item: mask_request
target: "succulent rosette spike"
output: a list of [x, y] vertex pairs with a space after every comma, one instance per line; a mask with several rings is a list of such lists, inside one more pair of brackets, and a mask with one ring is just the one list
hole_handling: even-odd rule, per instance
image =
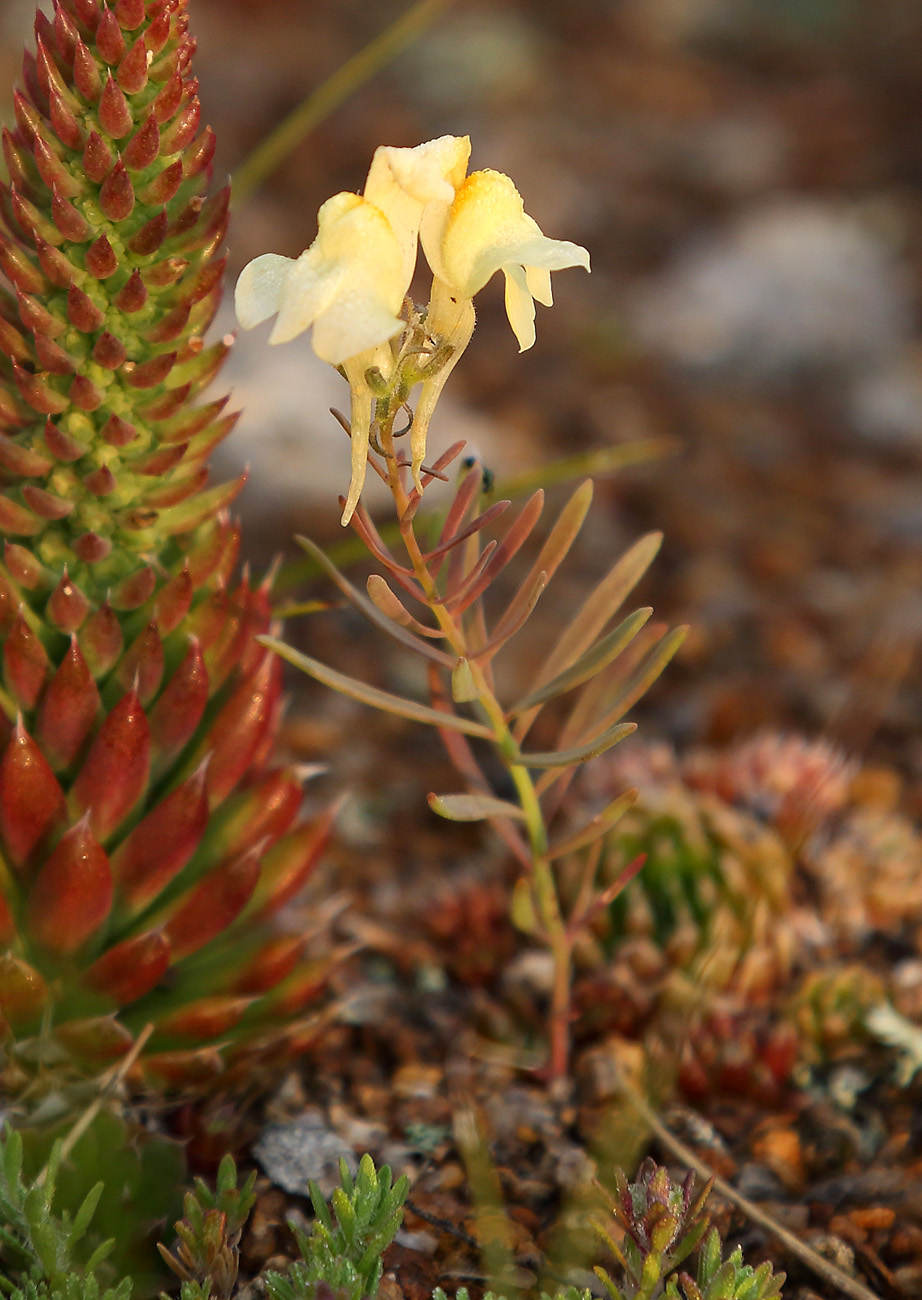
[[243, 480], [206, 487], [209, 454], [234, 425], [223, 400], [201, 402], [198, 395], [219, 368], [229, 345], [203, 341], [221, 296], [228, 188], [209, 195], [215, 137], [201, 122], [185, 0], [55, 0], [52, 18], [39, 11], [11, 128], [2, 131], [8, 181], [0, 191], [0, 585], [0, 1034], [7, 1089], [16, 1086], [31, 1059], [97, 1066], [127, 1053], [139, 1031], [153, 1025], [144, 1060], [149, 1076], [180, 1084], [219, 1069], [222, 1049], [283, 1033], [317, 992], [318, 972], [304, 965], [302, 937], [271, 932], [266, 921], [302, 886], [323, 847], [329, 819], [299, 824], [300, 783], [296, 772], [270, 763], [280, 699], [279, 663], [256, 639], [270, 624], [268, 584], [234, 578], [240, 534], [226, 512]]

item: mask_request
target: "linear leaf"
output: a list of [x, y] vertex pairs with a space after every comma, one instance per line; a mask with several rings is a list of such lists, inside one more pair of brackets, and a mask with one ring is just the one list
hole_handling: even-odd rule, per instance
[[355, 587], [349, 581], [324, 554], [322, 550], [308, 538], [298, 537], [298, 543], [312, 557], [346, 597], [373, 625], [407, 648], [448, 668], [454, 664], [453, 657], [427, 643], [406, 630], [380, 611], [378, 607]]
[[452, 611], [461, 612], [480, 596], [511, 560], [527, 539], [535, 526], [543, 508], [544, 494], [539, 489], [526, 503], [483, 569], [477, 583], [469, 590], [463, 601], [459, 601], [453, 593], [451, 604]]
[[460, 793], [444, 795], [430, 794], [427, 798], [430, 808], [439, 815], [448, 820], [463, 822], [473, 822], [492, 819], [496, 817], [525, 819], [524, 811], [518, 805], [494, 797], [478, 794]]
[[636, 730], [636, 723], [620, 723], [606, 729], [594, 739], [582, 745], [563, 751], [550, 751], [531, 754], [521, 754], [521, 765], [531, 768], [546, 768], [569, 767], [601, 754]]
[[658, 551], [662, 541], [662, 533], [650, 533], [639, 539], [614, 565], [588, 595], [556, 644], [547, 660], [535, 689], [539, 689], [552, 677], [566, 669], [593, 644], [611, 618], [643, 575]]
[[[458, 583], [453, 589], [452, 574], [449, 578], [448, 591], [442, 601], [448, 611], [453, 613], [468, 607], [481, 589], [482, 574], [499, 545], [497, 539], [490, 539], [469, 572]], [[452, 559], [461, 553], [454, 552]]]
[[607, 834], [636, 801], [637, 791], [632, 789], [622, 794], [609, 803], [605, 808], [579, 829], [551, 846], [545, 855], [551, 860], [570, 854], [590, 845]]
[[422, 557], [428, 562], [434, 559], [443, 557], [448, 551], [472, 535], [486, 527], [505, 512], [512, 503], [508, 500], [502, 500], [493, 503], [459, 532], [455, 532], [448, 540], [441, 542]]
[[653, 612], [651, 607], [645, 607], [634, 612], [609, 634], [599, 641], [565, 670], [541, 688], [515, 704], [509, 712], [513, 716], [544, 703], [556, 696], [572, 689], [594, 676], [615, 659], [646, 623]]
[[494, 657], [498, 650], [516, 634], [528, 620], [547, 584], [547, 575], [540, 572], [534, 580], [530, 589], [520, 588], [517, 592], [489, 641], [478, 650], [472, 654], [472, 658], [478, 661]]
[[[582, 526], [592, 500], [594, 487], [592, 480], [588, 479], [577, 488], [561, 511], [532, 566], [521, 585], [526, 590], [536, 579], [539, 573], [544, 572], [548, 583], [568, 553]], [[495, 632], [500, 633], [500, 625]]]
[[438, 727], [450, 727], [469, 735], [492, 740], [494, 735], [488, 727], [473, 720], [440, 711], [379, 689], [341, 673], [289, 646], [285, 642], [269, 636], [260, 636], [258, 640], [314, 679], [349, 697], [383, 711]]
[[440, 628], [428, 627], [415, 618], [406, 608], [381, 575], [372, 574], [367, 579], [366, 588], [369, 597], [382, 614], [406, 629], [428, 638], [442, 638], [444, 634]]

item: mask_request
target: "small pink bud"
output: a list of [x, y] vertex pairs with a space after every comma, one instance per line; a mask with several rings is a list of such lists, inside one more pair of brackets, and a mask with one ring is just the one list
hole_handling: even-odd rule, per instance
[[118, 1006], [128, 1005], [154, 988], [168, 968], [170, 955], [169, 943], [158, 929], [123, 940], [97, 959], [86, 973], [86, 983], [93, 990], [109, 997]]
[[[181, 104], [183, 95], [183, 82], [180, 74], [176, 72], [170, 76], [153, 101], [152, 108], [157, 121], [161, 126], [172, 119]], [[148, 29], [148, 44], [150, 37], [150, 29]]]
[[178, 962], [201, 948], [230, 925], [243, 909], [253, 892], [259, 877], [262, 846], [257, 846], [244, 854], [208, 873], [186, 896], [163, 929], [172, 949], [172, 961]]
[[54, 375], [68, 375], [74, 372], [75, 364], [72, 358], [58, 345], [45, 335], [39, 334], [34, 337], [35, 356], [42, 370]]
[[146, 343], [157, 344], [171, 342], [182, 335], [188, 322], [192, 307], [190, 301], [179, 304], [170, 311], [143, 336]]
[[33, 536], [44, 529], [41, 520], [30, 511], [13, 501], [7, 496], [0, 492], [0, 531], [16, 536]]
[[140, 475], [155, 477], [165, 474], [176, 466], [184, 457], [188, 444], [171, 444], [159, 447], [134, 459], [130, 463], [132, 470]]
[[167, 156], [181, 152], [192, 142], [198, 129], [201, 115], [201, 103], [196, 96], [188, 101], [161, 133], [161, 153]]
[[[145, 269], [144, 274], [145, 283], [152, 287], [169, 287], [177, 282], [189, 264], [188, 259], [172, 256]], [[163, 230], [165, 236], [166, 222], [166, 214], [163, 213]]]
[[91, 531], [81, 535], [73, 541], [72, 548], [75, 555], [86, 564], [91, 565], [98, 563], [105, 559], [111, 552], [111, 542]]
[[185, 206], [170, 223], [167, 234], [171, 239], [177, 236], [185, 234], [196, 226], [205, 204], [204, 196], [193, 196]]
[[13, 285], [18, 289], [26, 293], [42, 293], [47, 291], [47, 283], [40, 271], [29, 259], [23, 250], [11, 242], [0, 232], [0, 267]]
[[41, 452], [15, 442], [5, 434], [0, 434], [0, 466], [18, 476], [31, 477], [45, 476], [51, 469], [53, 462]]
[[22, 365], [32, 362], [32, 354], [22, 333], [6, 320], [0, 317], [0, 349], [7, 356], [16, 360]]
[[68, 398], [56, 390], [40, 376], [32, 374], [13, 361], [11, 363], [14, 379], [21, 396], [33, 409], [42, 414], [59, 414], [68, 408]]
[[26, 731], [20, 718], [0, 760], [0, 834], [4, 855], [15, 869], [21, 872], [48, 832], [64, 816], [65, 804], [63, 792], [46, 758], [36, 742]]
[[131, 180], [124, 162], [120, 157], [102, 185], [99, 194], [99, 206], [104, 215], [110, 220], [115, 222], [122, 221], [130, 215], [135, 205], [135, 195]]
[[159, 148], [159, 130], [154, 116], [152, 112], [122, 151], [122, 159], [130, 170], [139, 171], [149, 167], [158, 156]]
[[47, 654], [39, 639], [20, 614], [8, 633], [3, 649], [3, 678], [8, 690], [20, 707], [27, 710], [34, 708], [50, 672], [50, 665]]
[[70, 6], [78, 22], [91, 32], [95, 32], [100, 19], [99, 0], [72, 0]]
[[111, 470], [106, 464], [99, 467], [94, 471], [84, 476], [82, 482], [90, 493], [99, 498], [103, 498], [111, 494], [116, 486], [116, 480]]
[[164, 8], [156, 15], [146, 31], [146, 38], [149, 50], [155, 55], [165, 46], [170, 36], [170, 20], [171, 14], [169, 9]]
[[42, 564], [32, 550], [7, 540], [4, 544], [4, 561], [8, 573], [21, 588], [33, 591], [49, 590], [54, 584], [54, 574]]
[[114, 10], [115, 16], [123, 30], [134, 30], [141, 25], [146, 16], [144, 0], [117, 0]]
[[35, 333], [43, 333], [52, 338], [58, 337], [66, 327], [66, 323], [50, 312], [42, 302], [17, 288], [16, 296], [20, 317], [24, 325]]
[[194, 590], [187, 564], [163, 586], [153, 599], [154, 615], [162, 636], [166, 637], [175, 629], [186, 615], [191, 605]]
[[98, 280], [106, 279], [118, 269], [118, 260], [106, 236], [101, 234], [85, 253], [84, 259], [86, 270]]
[[55, 771], [61, 771], [71, 766], [78, 757], [99, 713], [100, 699], [96, 684], [80, 651], [77, 638], [73, 635], [69, 650], [43, 695], [36, 721], [36, 736]]
[[55, 190], [53, 193], [51, 211], [54, 224], [56, 228], [65, 239], [71, 242], [82, 242], [89, 238], [92, 229], [82, 214], [65, 198]]
[[61, 236], [52, 222], [12, 184], [9, 189], [10, 207], [16, 222], [25, 235], [33, 237], [38, 234], [53, 244], [60, 244]]
[[110, 73], [104, 84], [100, 98], [97, 113], [100, 124], [108, 135], [114, 139], [120, 139], [127, 135], [133, 124], [132, 114], [124, 94]]
[[28, 506], [44, 519], [56, 520], [67, 517], [74, 509], [74, 501], [53, 494], [32, 484], [27, 484], [22, 489], [22, 495]]
[[51, 85], [55, 85], [60, 92], [64, 89], [61, 76], [50, 51], [54, 44], [54, 32], [50, 20], [40, 11], [36, 16], [35, 26], [36, 46], [36, 73], [42, 94], [47, 97]]
[[102, 58], [110, 65], [116, 64], [123, 57], [125, 50], [125, 42], [121, 29], [113, 12], [105, 6], [95, 34], [95, 44]]
[[112, 897], [112, 880], [107, 857], [85, 819], [66, 832], [39, 872], [28, 899], [27, 914], [30, 935], [43, 947], [61, 956], [73, 955], [108, 918]]
[[91, 333], [97, 331], [102, 325], [106, 315], [83, 290], [74, 285], [68, 290], [67, 303], [67, 311], [70, 322], [75, 328], [84, 333]]
[[43, 435], [45, 444], [48, 450], [55, 459], [64, 463], [70, 463], [86, 454], [86, 448], [76, 440], [59, 428], [49, 419], [46, 423]]
[[55, 85], [51, 85], [48, 96], [50, 112], [49, 113], [51, 125], [55, 135], [67, 148], [76, 151], [83, 147], [83, 136], [76, 117], [70, 105]]
[[77, 42], [79, 38], [79, 33], [71, 15], [59, 4], [55, 10], [54, 25], [54, 36], [57, 49], [69, 64], [75, 56]]
[[126, 689], [134, 687], [142, 704], [147, 705], [156, 693], [162, 679], [164, 666], [163, 647], [156, 623], [151, 621], [141, 631], [126, 651], [117, 669], [116, 680]]
[[69, 392], [70, 401], [79, 409], [88, 412], [94, 411], [100, 407], [105, 399], [105, 394], [85, 375], [76, 375], [71, 384]]
[[75, 282], [79, 272], [69, 258], [59, 249], [37, 237], [35, 243], [40, 266], [51, 284], [59, 288], [67, 289]]
[[114, 370], [118, 369], [124, 362], [127, 354], [125, 346], [121, 341], [107, 330], [96, 341], [92, 354], [94, 361], [105, 369]]
[[88, 811], [93, 832], [103, 842], [119, 827], [135, 806], [146, 788], [149, 773], [151, 740], [147, 719], [137, 695], [132, 691], [122, 697], [106, 717], [90, 748], [73, 785], [73, 795], [78, 806]]
[[137, 256], [147, 256], [157, 251], [166, 236], [168, 219], [166, 211], [162, 210], [144, 224], [130, 239], [127, 246], [129, 251]]
[[119, 64], [116, 73], [116, 78], [120, 87], [128, 94], [137, 94], [147, 86], [149, 72], [147, 58], [147, 47], [143, 34], [133, 44]]
[[186, 406], [188, 398], [191, 392], [191, 384], [187, 383], [167, 392], [142, 408], [139, 412], [144, 418], [155, 421], [167, 418], [175, 414]]
[[177, 355], [174, 351], [156, 356], [136, 366], [129, 371], [127, 365], [123, 373], [129, 385], [136, 389], [148, 389], [158, 385], [164, 381], [172, 369]]
[[81, 651], [94, 678], [99, 679], [109, 672], [121, 655], [123, 644], [123, 636], [120, 623], [107, 601], [91, 615], [80, 631], [78, 640]]
[[210, 126], [206, 126], [202, 133], [192, 146], [184, 153], [183, 162], [185, 176], [190, 177], [206, 173], [212, 164], [216, 146], [216, 135]]
[[139, 197], [147, 206], [154, 206], [169, 203], [177, 192], [184, 178], [182, 158], [177, 158], [165, 168], [151, 181], [139, 191]]
[[221, 841], [241, 851], [260, 841], [274, 842], [290, 828], [299, 809], [303, 798], [300, 782], [294, 779], [290, 771], [275, 769], [261, 777], [236, 796], [221, 824]]
[[75, 45], [73, 69], [74, 84], [79, 93], [91, 104], [95, 105], [99, 100], [102, 90], [102, 82], [97, 64], [85, 43], [78, 37]]
[[135, 270], [122, 288], [118, 291], [113, 300], [115, 306], [124, 313], [130, 314], [139, 310], [147, 303], [148, 292], [139, 271]]
[[127, 445], [137, 437], [137, 431], [135, 427], [117, 415], [112, 414], [99, 432], [99, 436], [112, 446], [121, 447]]
[[149, 721], [157, 772], [170, 763], [192, 737], [197, 729], [208, 699], [208, 678], [199, 642], [193, 637], [188, 653], [173, 674], [151, 710]]
[[51, 148], [43, 136], [37, 135], [34, 140], [33, 151], [36, 165], [41, 176], [49, 188], [54, 187], [64, 198], [72, 198], [84, 192], [86, 187], [82, 180], [76, 177]]
[[280, 692], [280, 681], [276, 656], [264, 651], [258, 670], [240, 682], [213, 720], [197, 754], [199, 761], [207, 751], [212, 755], [208, 773], [208, 789], [212, 807], [221, 803], [249, 769], [252, 758], [261, 741], [271, 718], [273, 706]]
[[115, 156], [104, 138], [94, 130], [89, 133], [83, 152], [82, 163], [84, 173], [94, 184], [100, 184], [105, 180], [114, 164]]
[[110, 598], [113, 608], [117, 610], [129, 610], [138, 608], [150, 598], [156, 586], [156, 575], [154, 569], [146, 565], [127, 576], [113, 587]]
[[154, 807], [130, 833], [113, 855], [112, 868], [120, 903], [134, 914], [153, 901], [187, 864], [201, 841], [209, 820], [208, 804], [204, 779], [204, 770], [200, 769]]
[[46, 618], [60, 631], [68, 635], [78, 630], [90, 612], [90, 604], [86, 597], [70, 578], [65, 567], [64, 573], [51, 595], [45, 610]]

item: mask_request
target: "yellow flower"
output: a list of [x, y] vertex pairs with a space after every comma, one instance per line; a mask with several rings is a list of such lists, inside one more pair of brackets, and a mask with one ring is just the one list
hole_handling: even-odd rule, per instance
[[385, 214], [403, 249], [405, 275], [409, 284], [416, 262], [418, 232], [423, 211], [430, 203], [449, 207], [465, 177], [471, 147], [469, 137], [444, 136], [412, 148], [382, 146], [376, 149], [364, 188], [364, 197]]
[[523, 200], [508, 175], [488, 170], [473, 173], [461, 183], [451, 204], [429, 202], [421, 216], [420, 239], [434, 276], [427, 326], [430, 335], [453, 348], [450, 358], [431, 379], [425, 380], [417, 403], [411, 435], [411, 457], [417, 488], [432, 413], [450, 374], [470, 340], [475, 322], [472, 298], [499, 269], [505, 276], [505, 308], [522, 352], [535, 344], [535, 299], [548, 307], [553, 304], [550, 271], [580, 265], [589, 271], [589, 255], [582, 246], [545, 237], [537, 223], [525, 213]]
[[392, 363], [390, 350], [381, 346], [405, 327], [399, 315], [413, 270], [406, 271], [404, 251], [385, 215], [374, 205], [356, 194], [340, 193], [327, 201], [318, 213], [318, 237], [297, 260], [267, 253], [247, 265], [237, 283], [234, 302], [241, 327], [250, 329], [273, 315], [278, 315], [268, 342], [285, 343], [312, 326], [312, 348], [320, 358], [345, 370], [351, 393], [352, 476], [342, 523], [347, 523], [357, 504], [365, 478], [373, 401], [365, 376], [373, 366], [387, 375]]
[[535, 299], [548, 307], [553, 301], [549, 272], [579, 265], [589, 271], [589, 254], [582, 246], [545, 237], [537, 223], [525, 213], [523, 201], [509, 176], [487, 169], [471, 174], [456, 191], [454, 200], [449, 207], [430, 205], [422, 216], [421, 237], [426, 256], [436, 278], [446, 284], [451, 298], [470, 301], [496, 272], [502, 269], [505, 279], [505, 305], [510, 324], [523, 352], [535, 343]]

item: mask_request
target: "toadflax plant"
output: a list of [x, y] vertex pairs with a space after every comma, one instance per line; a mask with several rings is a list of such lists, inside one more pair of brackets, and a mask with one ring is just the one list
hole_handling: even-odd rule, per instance
[[269, 628], [268, 584], [233, 579], [240, 536], [226, 513], [243, 480], [206, 488], [208, 455], [234, 425], [223, 400], [201, 403], [197, 396], [221, 365], [228, 343], [203, 343], [220, 298], [228, 189], [208, 197], [214, 136], [201, 129], [185, 0], [54, 0], [54, 17], [37, 14], [35, 53], [26, 53], [23, 89], [14, 95], [15, 127], [2, 133], [7, 172], [0, 213], [0, 527], [0, 1001], [1, 1085], [18, 1090], [38, 1063], [47, 1069], [63, 1059], [92, 1068], [128, 1052], [138, 1031], [153, 1025], [145, 1068], [158, 1081], [183, 1082], [218, 1069], [217, 1044], [272, 1032], [312, 996], [317, 974], [302, 965], [303, 937], [270, 934], [263, 922], [300, 888], [316, 860], [328, 825], [296, 824], [301, 795], [298, 772], [269, 763], [279, 704], [279, 661], [255, 639]]
[[[328, 200], [319, 211], [317, 239], [297, 260], [266, 253], [245, 267], [235, 291], [238, 317], [245, 328], [276, 315], [270, 342], [283, 343], [312, 326], [314, 351], [343, 372], [351, 391], [352, 478], [342, 513], [385, 573], [374, 573], [363, 594], [308, 540], [303, 545], [351, 603], [379, 629], [427, 661], [431, 691], [429, 706], [371, 688], [273, 640], [268, 643], [316, 679], [366, 703], [437, 727], [468, 789], [464, 793], [429, 798], [433, 809], [450, 820], [490, 820], [523, 869], [511, 904], [514, 922], [551, 953], [553, 972], [549, 1014], [549, 1073], [561, 1078], [568, 1068], [572, 955], [580, 936], [641, 863], [633, 863], [607, 889], [596, 884], [604, 838], [630, 804], [630, 796], [616, 798], [584, 826], [554, 826], [577, 765], [611, 747], [635, 729], [622, 718], [674, 654], [684, 633], [648, 624], [649, 608], [612, 621], [659, 548], [658, 534], [642, 538], [604, 576], [548, 650], [537, 677], [517, 699], [501, 699], [493, 669], [498, 655], [526, 622], [572, 545], [589, 508], [593, 486], [587, 481], [575, 492], [545, 537], [536, 559], [504, 608], [494, 616], [485, 597], [538, 526], [544, 495], [538, 491], [498, 537], [490, 536], [510, 502], [492, 500], [481, 467], [468, 460], [440, 529], [417, 521], [424, 487], [458, 459], [462, 443], [425, 466], [428, 425], [447, 377], [470, 341], [475, 321], [473, 298], [499, 270], [504, 276], [507, 315], [522, 351], [535, 344], [535, 301], [552, 304], [550, 271], [589, 264], [585, 248], [544, 236], [509, 177], [489, 169], [467, 175], [469, 139], [446, 136], [411, 149], [383, 147], [376, 151], [362, 195], [343, 193]], [[359, 500], [368, 463], [391, 489], [401, 552], [390, 550]], [[528, 736], [544, 706], [568, 696], [573, 702], [555, 726], [556, 741], [549, 749], [528, 745]], [[420, 243], [433, 275], [430, 302], [419, 309], [407, 297]], [[488, 742], [505, 773], [511, 797], [498, 797], [471, 741]], [[417, 386], [408, 458], [399, 450], [400, 423]]]

